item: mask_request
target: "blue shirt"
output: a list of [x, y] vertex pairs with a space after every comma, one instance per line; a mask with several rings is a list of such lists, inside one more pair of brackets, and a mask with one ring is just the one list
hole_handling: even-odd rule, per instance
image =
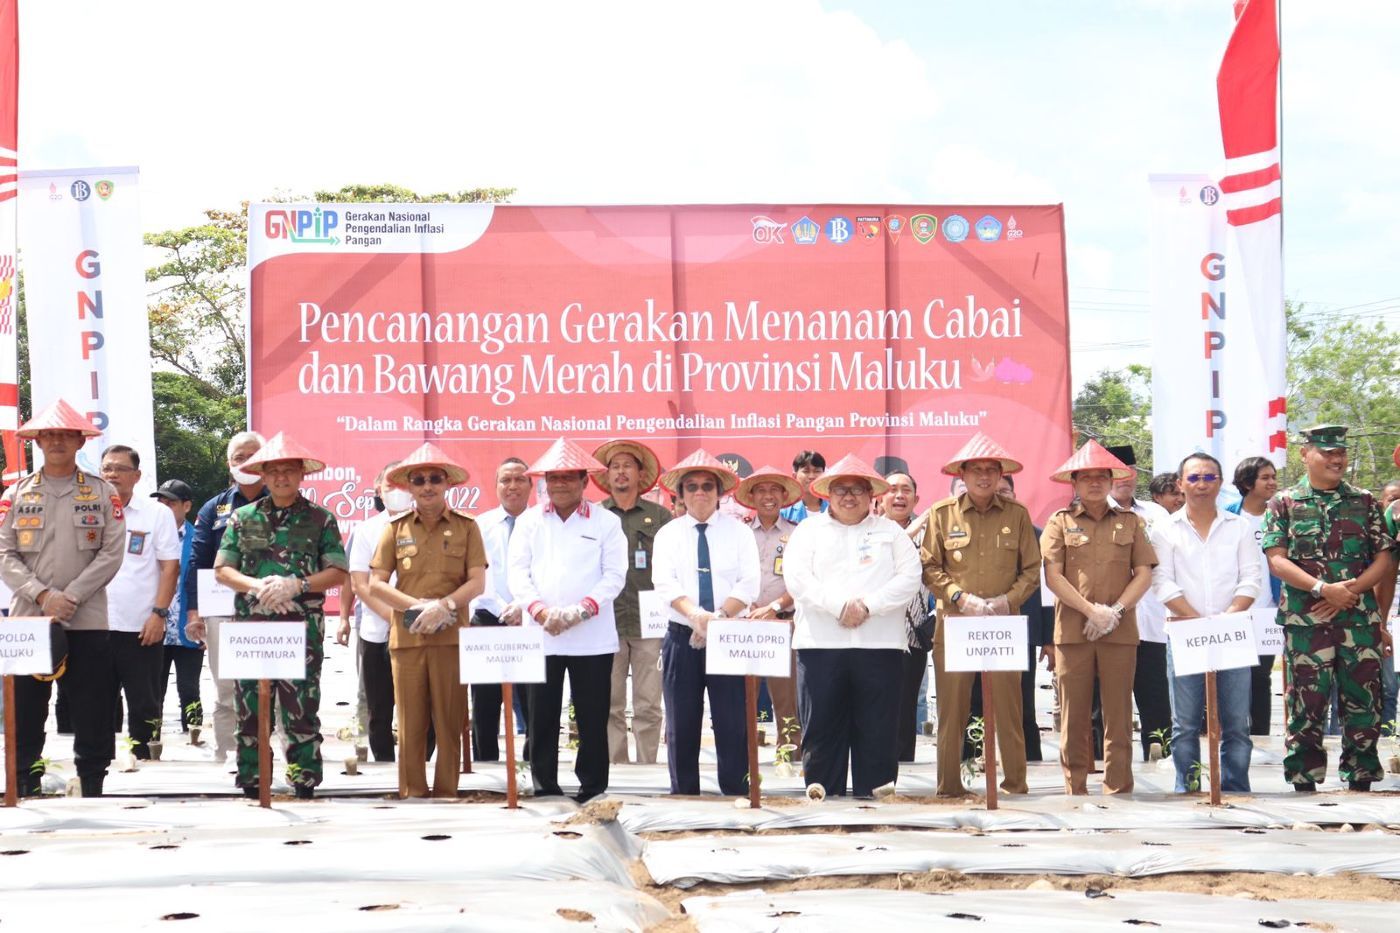
[[[184, 589], [182, 585], [177, 591], [169, 616], [165, 621], [164, 645], [192, 648], [200, 647], [198, 643], [189, 640], [185, 633], [187, 618], [185, 608]], [[179, 530], [181, 541], [180, 575], [182, 580], [190, 563], [194, 539], [194, 525], [187, 520]]]
[[[182, 581], [180, 591], [180, 599], [185, 612], [198, 608], [197, 573], [198, 569], [213, 569], [225, 528], [234, 510], [255, 500], [243, 496], [238, 486], [234, 485], [207, 501], [200, 509], [194, 527], [191, 555], [188, 564], [182, 564]], [[265, 487], [259, 495], [259, 499], [267, 493]]]
[[[795, 524], [799, 524], [811, 514], [804, 501], [800, 498], [796, 503], [780, 511], [781, 517]], [[823, 498], [820, 502], [820, 513], [826, 513], [829, 508], [829, 502]]]

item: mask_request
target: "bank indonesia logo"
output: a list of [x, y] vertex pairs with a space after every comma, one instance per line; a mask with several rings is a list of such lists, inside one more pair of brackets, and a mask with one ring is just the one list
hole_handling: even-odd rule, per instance
[[787, 224], [777, 222], [764, 215], [758, 215], [751, 218], [752, 228], [752, 237], [754, 242], [759, 244], [784, 243], [782, 233]]
[[820, 227], [808, 217], [805, 216], [792, 224], [791, 231], [794, 243], [801, 245], [809, 245], [817, 243], [820, 233]]
[[853, 233], [853, 228], [850, 219], [840, 216], [829, 218], [824, 229], [826, 238], [833, 244], [840, 245], [849, 241]]
[[1003, 226], [1001, 222], [990, 215], [986, 215], [976, 223], [976, 235], [980, 241], [989, 243], [994, 242], [1001, 237]]
[[1214, 206], [1220, 199], [1220, 193], [1217, 187], [1210, 185], [1206, 185], [1201, 190], [1199, 194], [1201, 203], [1207, 206]]
[[92, 192], [89, 184], [83, 180], [75, 180], [70, 187], [70, 193], [73, 199], [80, 202], [85, 201], [89, 198]]
[[951, 243], [958, 243], [964, 241], [970, 233], [970, 226], [967, 220], [963, 216], [955, 214], [949, 216], [943, 223], [943, 232], [945, 240]]

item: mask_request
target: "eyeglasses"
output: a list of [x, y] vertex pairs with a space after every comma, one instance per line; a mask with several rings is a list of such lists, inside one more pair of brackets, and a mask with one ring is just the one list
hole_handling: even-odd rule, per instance
[[1195, 473], [1188, 474], [1185, 478], [1188, 483], [1196, 483], [1200, 482], [1209, 483], [1213, 483], [1220, 479], [1219, 474], [1211, 473]]
[[831, 487], [831, 495], [838, 498], [856, 496], [856, 497], [865, 495], [870, 492], [869, 487], [863, 485], [851, 486], [840, 485]]
[[120, 473], [137, 472], [134, 467], [116, 464], [103, 464], [100, 469], [101, 474], [109, 474]]
[[437, 485], [443, 485], [446, 481], [446, 475], [439, 473], [426, 474], [417, 474], [409, 477], [410, 484], [416, 487], [421, 487], [426, 484]]
[[686, 492], [692, 493], [697, 492], [714, 492], [717, 488], [716, 483], [712, 482], [695, 482], [685, 483], [682, 488]]

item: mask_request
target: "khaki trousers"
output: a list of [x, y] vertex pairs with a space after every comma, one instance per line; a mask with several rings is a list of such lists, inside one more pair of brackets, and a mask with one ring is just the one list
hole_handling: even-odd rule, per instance
[[[970, 708], [974, 672], [949, 672], [944, 669], [944, 644], [942, 638], [936, 638], [933, 645], [937, 715], [937, 794], [941, 796], [960, 796], [968, 793], [961, 779], [961, 757]], [[998, 755], [1003, 777], [1000, 788], [1009, 794], [1028, 794], [1026, 757], [1023, 725], [1020, 671], [983, 672], [993, 696]]]
[[652, 764], [656, 762], [663, 720], [662, 699], [662, 678], [660, 667], [662, 638], [619, 638], [619, 649], [614, 656], [611, 677], [611, 699], [608, 726], [608, 744], [611, 763], [629, 763], [626, 715], [628, 674], [630, 668], [632, 684], [632, 730], [636, 740], [637, 764]]
[[1131, 792], [1133, 788], [1132, 695], [1138, 645], [1088, 642], [1055, 645], [1056, 672], [1061, 704], [1061, 761], [1067, 794], [1087, 795], [1087, 777], [1094, 764], [1092, 725], [1093, 690], [1096, 674], [1098, 679], [1103, 720], [1105, 757], [1104, 792], [1110, 794]]
[[229, 679], [221, 679], [219, 675], [219, 628], [229, 617], [203, 617], [207, 629], [206, 642], [211, 673], [216, 693], [212, 716], [215, 739], [216, 760], [235, 752], [237, 747], [236, 736], [237, 717], [235, 707], [235, 693], [236, 681]]
[[459, 679], [458, 646], [450, 645], [391, 649], [391, 658], [399, 735], [398, 766], [400, 797], [427, 797], [429, 793], [426, 780], [427, 738], [429, 723], [433, 726], [437, 745], [432, 796], [453, 798], [457, 796], [461, 750], [461, 737], [468, 707], [467, 688]]
[[[767, 677], [766, 681], [774, 713], [774, 745], [792, 744], [798, 747], [792, 756], [793, 762], [799, 759], [802, 746], [802, 727], [798, 710], [797, 671], [797, 652], [792, 650], [790, 674], [788, 678]], [[784, 729], [789, 730], [785, 736]]]

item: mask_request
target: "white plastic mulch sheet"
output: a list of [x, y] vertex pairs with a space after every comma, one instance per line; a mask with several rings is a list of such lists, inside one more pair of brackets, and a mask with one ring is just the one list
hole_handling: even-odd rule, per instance
[[918, 805], [827, 800], [819, 805], [775, 806], [756, 810], [735, 808], [722, 802], [625, 798], [619, 820], [630, 833], [738, 829], [771, 830], [833, 826], [892, 826], [939, 829], [977, 829], [987, 831], [1045, 830], [1211, 829], [1288, 827], [1300, 822], [1327, 825], [1400, 825], [1400, 796], [1324, 794], [1305, 797], [1249, 798], [1221, 807], [1209, 807], [1199, 798], [1018, 798], [994, 811], [987, 811], [981, 803]]
[[0, 899], [0, 925], [18, 930], [89, 929], [108, 931], [164, 929], [225, 931], [276, 928], [295, 930], [373, 931], [394, 930], [537, 931], [565, 929], [642, 931], [666, 919], [667, 910], [653, 898], [634, 889], [598, 881], [461, 881], [411, 882], [356, 879], [353, 884], [304, 883], [295, 875], [258, 887], [176, 884], [161, 888], [89, 888], [57, 905], [54, 891], [6, 892]]
[[1184, 872], [1264, 872], [1315, 875], [1353, 872], [1400, 880], [1400, 847], [1391, 835], [1379, 832], [1332, 833], [1279, 830], [1219, 830], [1210, 833], [1171, 831], [1164, 832], [968, 834], [907, 832], [778, 835], [648, 841], [641, 858], [656, 883], [688, 887], [704, 881], [733, 884], [827, 876], [948, 870], [971, 873], [1151, 875]]
[[965, 923], [969, 930], [1016, 930], [1040, 929], [1090, 931], [1140, 928], [1183, 931], [1223, 931], [1299, 927], [1337, 931], [1380, 931], [1394, 928], [1395, 906], [1380, 902], [1301, 900], [1259, 901], [1244, 898], [1153, 892], [1113, 892], [1091, 899], [1078, 892], [1001, 891], [937, 893], [851, 890], [769, 893], [757, 892], [685, 899], [682, 906], [702, 933], [860, 929], [957, 929]]

